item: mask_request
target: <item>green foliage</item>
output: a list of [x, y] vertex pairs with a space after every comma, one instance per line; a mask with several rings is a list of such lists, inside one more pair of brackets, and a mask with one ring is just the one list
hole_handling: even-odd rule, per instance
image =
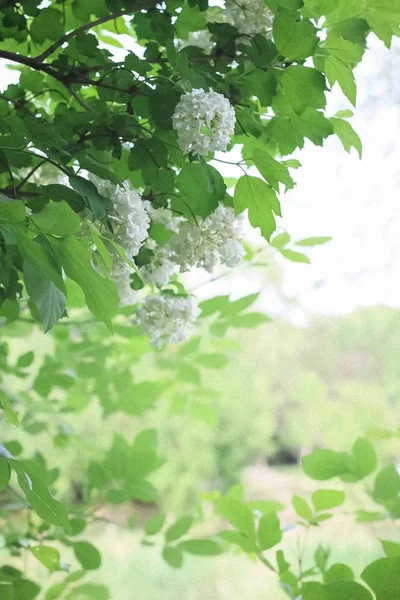
[[[0, 568], [0, 597], [6, 600], [110, 600], [110, 591], [89, 574], [102, 566], [101, 551], [91, 542], [91, 525], [103, 522], [102, 507], [147, 505], [158, 510], [144, 525], [143, 545], [156, 546], [167, 565], [179, 569], [189, 557], [214, 557], [233, 547], [272, 570], [287, 596], [307, 600], [396, 600], [400, 595], [399, 542], [387, 539], [381, 541], [384, 555], [365, 568], [359, 579], [345, 563], [330, 563], [329, 553], [318, 546], [307, 569], [286, 550], [289, 529], [312, 531], [332, 519], [349, 496], [348, 490], [324, 488], [293, 495], [289, 527], [278, 514], [283, 505], [275, 499], [247, 500], [239, 487], [228, 488], [245, 462], [270, 449], [282, 433], [259, 419], [266, 405], [253, 410], [243, 397], [238, 410], [231, 401], [241, 360], [229, 361], [236, 341], [225, 334], [255, 327], [271, 321], [262, 309], [252, 310], [260, 294], [245, 295], [237, 301], [222, 295], [201, 302], [204, 331], [173, 352], [155, 353], [134, 325], [136, 306], [121, 307], [112, 267], [130, 267], [132, 289], [186, 297], [187, 292], [177, 276], [167, 285], [146, 285], [138, 269], [171, 238], [167, 227], [151, 218], [149, 247], [135, 256], [118, 243], [113, 232], [122, 222], [102, 185], [129, 183], [141, 199], [186, 218], [194, 228], [222, 203], [247, 217], [282, 258], [305, 264], [311, 260], [297, 249], [322, 245], [331, 238], [316, 235], [294, 243], [289, 233], [276, 232], [276, 219], [282, 217], [283, 192], [296, 186], [290, 171], [300, 164], [287, 156], [304, 146], [305, 140], [320, 146], [328, 136], [337, 135], [346, 150], [362, 153], [361, 141], [349, 122], [349, 110], [331, 116], [326, 106], [329, 89], [337, 83], [351, 104], [357, 103], [353, 70], [362, 58], [371, 31], [389, 46], [400, 22], [399, 0], [303, 0], [271, 0], [272, 32], [244, 36], [217, 7], [209, 8], [207, 0], [174, 0], [157, 4], [149, 0], [85, 3], [29, 0], [2, 6], [0, 57], [18, 69], [19, 81], [6, 87], [0, 97], [0, 326], [3, 334], [29, 344], [37, 324], [52, 335], [40, 338], [42, 347], [18, 349], [9, 354], [6, 342], [0, 345], [0, 409], [11, 440], [0, 447], [0, 515], [4, 529], [2, 550], [12, 558]], [[358, 523], [400, 518], [400, 475], [386, 455], [380, 464], [373, 443], [360, 437], [349, 451], [318, 448], [303, 458], [304, 473], [317, 482], [340, 478], [340, 486], [367, 485], [368, 510], [362, 503], [353, 512]], [[200, 87], [221, 93], [235, 110], [236, 126], [228, 147], [241, 148], [242, 158], [232, 164], [243, 171], [231, 196], [218, 169], [219, 154], [182, 153], [171, 120], [182, 93]], [[303, 389], [325, 390], [313, 372], [296, 388], [295, 373], [277, 375], [295, 407]], [[199, 481], [212, 479], [218, 482], [210, 492], [211, 508], [197, 507]], [[211, 35], [210, 50], [182, 43], [199, 31]], [[28, 555], [51, 580], [21, 571]], [[101, 411], [104, 437], [97, 441], [91, 438], [96, 411]], [[213, 509], [221, 526], [202, 533], [203, 520]], [[176, 500], [176, 516], [163, 514], [163, 495]], [[212, 386], [230, 368], [223, 395]], [[72, 447], [77, 457], [69, 473], [63, 459]], [[268, 391], [273, 411], [277, 387], [271, 374]], [[177, 440], [177, 431], [188, 440], [184, 453]], [[255, 166], [261, 177], [248, 174], [245, 166]], [[125, 51], [125, 36], [131, 38], [133, 50]], [[245, 258], [257, 266], [256, 251]], [[196, 436], [186, 423], [196, 420]], [[391, 431], [385, 436], [393, 442], [399, 434]], [[234, 436], [242, 441], [232, 448], [229, 441]], [[219, 125], [216, 117], [206, 132]], [[175, 452], [175, 463], [164, 459]], [[52, 452], [61, 460], [53, 465]]]

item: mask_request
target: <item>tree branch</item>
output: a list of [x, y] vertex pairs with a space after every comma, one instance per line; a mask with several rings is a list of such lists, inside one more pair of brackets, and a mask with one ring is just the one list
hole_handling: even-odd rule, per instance
[[131, 9], [118, 11], [118, 12], [104, 16], [86, 24], [66, 34], [61, 38], [55, 42], [41, 54], [34, 59], [41, 63], [52, 54], [67, 41], [72, 38], [97, 26], [101, 24], [125, 15], [129, 15], [155, 5], [157, 2], [146, 0], [137, 0], [134, 2], [136, 6]]

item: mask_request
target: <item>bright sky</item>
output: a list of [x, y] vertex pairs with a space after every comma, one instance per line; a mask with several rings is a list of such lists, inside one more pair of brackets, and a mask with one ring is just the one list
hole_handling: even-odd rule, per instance
[[[301, 324], [308, 312], [328, 313], [347, 312], [359, 306], [382, 303], [400, 307], [400, 254], [399, 223], [400, 199], [398, 188], [400, 181], [399, 159], [400, 155], [400, 85], [397, 76], [400, 64], [400, 43], [389, 52], [376, 38], [370, 38], [370, 48], [356, 72], [358, 87], [358, 103], [353, 125], [363, 140], [364, 153], [361, 162], [355, 150], [350, 156], [345, 152], [339, 140], [332, 137], [325, 141], [323, 149], [308, 143], [296, 156], [303, 166], [293, 173], [297, 186], [282, 198], [283, 214], [281, 225], [295, 240], [314, 235], [331, 235], [335, 239], [328, 244], [308, 252], [312, 260], [312, 265], [297, 264], [282, 260], [284, 294], [297, 299], [289, 317]], [[201, 295], [230, 292], [238, 296], [257, 290], [265, 283], [265, 274], [260, 284], [260, 277], [248, 273], [235, 275], [201, 288]], [[329, 96], [330, 116], [340, 109], [348, 107], [348, 103], [336, 87]], [[0, 89], [4, 90], [8, 84], [18, 80], [18, 73], [0, 64]], [[265, 307], [273, 313], [280, 311], [280, 302], [268, 289]], [[225, 175], [232, 175], [232, 167], [217, 162], [218, 169]], [[210, 277], [198, 274], [189, 277], [191, 284]], [[224, 156], [224, 159], [238, 160], [236, 151]], [[258, 233], [252, 233], [252, 240], [260, 240]]]

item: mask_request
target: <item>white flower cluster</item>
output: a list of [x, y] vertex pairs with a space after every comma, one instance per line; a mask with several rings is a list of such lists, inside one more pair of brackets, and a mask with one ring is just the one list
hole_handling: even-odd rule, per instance
[[167, 342], [176, 343], [186, 339], [191, 328], [193, 328], [195, 321], [201, 312], [193, 298], [173, 295], [161, 294], [157, 295], [147, 296], [137, 311], [137, 322], [142, 328], [145, 333], [150, 336], [150, 341], [159, 349]]
[[242, 235], [243, 215], [235, 216], [233, 209], [220, 203], [216, 209], [203, 220], [198, 217], [197, 224], [192, 224], [183, 218], [179, 219], [179, 227], [165, 245], [154, 249], [154, 256], [150, 263], [140, 268], [140, 274], [145, 282], [154, 284], [160, 287], [168, 283], [172, 275], [178, 272], [185, 272], [195, 267], [199, 267], [211, 272], [218, 265], [222, 264], [232, 268], [239, 263], [245, 252], [241, 241]]
[[130, 277], [133, 272], [130, 266], [125, 263], [120, 262], [120, 263], [114, 266], [111, 275], [116, 285], [120, 300], [120, 307], [131, 306], [136, 303], [138, 299], [138, 295], [136, 291], [132, 289], [130, 285], [131, 281]]
[[233, 134], [236, 120], [235, 112], [228, 99], [221, 94], [214, 92], [211, 88], [208, 93], [201, 89], [195, 89], [182, 95], [176, 107], [172, 119], [174, 128], [177, 132], [179, 145], [182, 151], [187, 154], [191, 152], [205, 156], [210, 152], [219, 151], [225, 151]]
[[136, 256], [148, 235], [148, 231], [150, 224], [150, 219], [143, 201], [141, 197], [131, 186], [130, 182], [126, 181], [121, 185], [115, 185], [108, 181], [92, 176], [91, 179], [96, 186], [100, 194], [110, 199], [114, 206], [115, 214], [109, 217], [113, 227], [115, 241], [125, 250], [129, 257]]
[[179, 266], [182, 273], [194, 267], [200, 267], [210, 272], [219, 264], [223, 264], [229, 267], [233, 267], [239, 263], [244, 254], [244, 250], [240, 241], [242, 236], [243, 215], [235, 216], [233, 208], [221, 204], [208, 216], [204, 220], [198, 219], [198, 224], [191, 224], [187, 221], [181, 226], [177, 235], [172, 237], [169, 244], [173, 259]]
[[[121, 185], [115, 185], [109, 181], [91, 175], [90, 179], [96, 186], [100, 194], [110, 199], [113, 205], [115, 214], [109, 216], [113, 229], [113, 238], [125, 251], [130, 258], [137, 255], [148, 236], [148, 230], [150, 226], [150, 219], [141, 196], [132, 188], [130, 182], [126, 181]], [[113, 268], [110, 275], [116, 283], [120, 299], [121, 306], [132, 305], [136, 300], [136, 295], [130, 286], [130, 276], [134, 270], [123, 262], [115, 251]]]
[[239, 33], [246, 35], [254, 35], [258, 33], [264, 33], [271, 29], [273, 20], [273, 15], [263, 0], [226, 0], [226, 12], [227, 20], [238, 29]]

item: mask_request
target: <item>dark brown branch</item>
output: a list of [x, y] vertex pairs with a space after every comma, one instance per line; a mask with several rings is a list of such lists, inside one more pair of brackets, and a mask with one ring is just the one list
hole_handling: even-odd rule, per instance
[[35, 59], [36, 60], [41, 63], [49, 56], [70, 39], [99, 25], [115, 19], [124, 15], [129, 15], [158, 4], [156, 2], [147, 0], [137, 0], [134, 2], [135, 6], [132, 9], [120, 11], [97, 19], [82, 26], [66, 34], [54, 43]]

